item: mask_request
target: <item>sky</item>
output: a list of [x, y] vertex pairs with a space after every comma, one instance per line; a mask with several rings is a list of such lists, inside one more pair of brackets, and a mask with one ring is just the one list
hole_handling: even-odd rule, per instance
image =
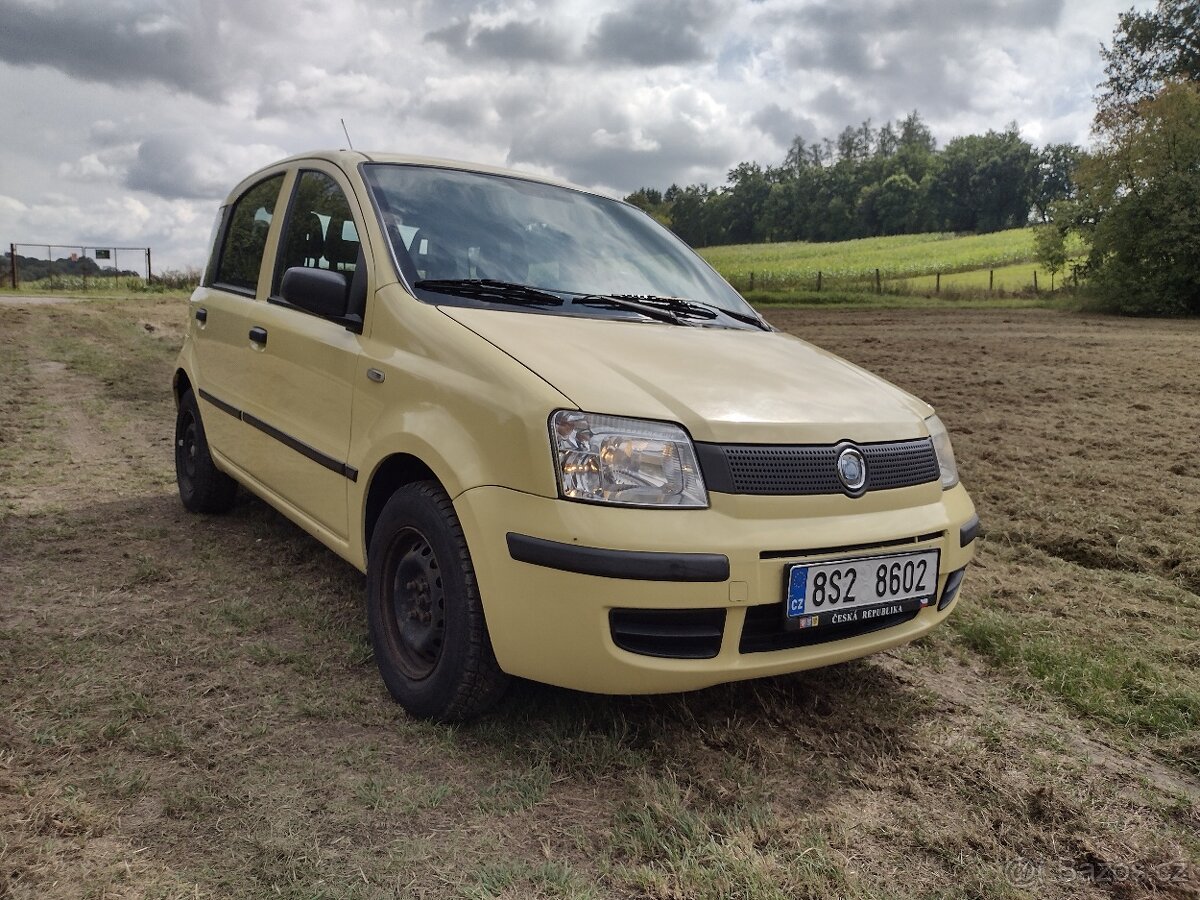
[[1033, 144], [1068, 141], [1087, 146], [1095, 89], [1103, 74], [1099, 50], [1132, 0], [548, 0], [496, 4], [471, 0], [88, 0], [0, 0], [0, 241], [98, 246], [151, 246], [157, 269], [200, 266], [216, 209], [233, 186], [256, 168], [293, 153], [345, 145], [342, 118], [357, 149], [446, 157], [553, 175], [617, 197], [643, 186], [700, 183], [718, 186], [738, 161], [779, 164], [796, 134], [811, 142], [868, 119], [877, 125], [918, 109], [939, 142], [1015, 122]]

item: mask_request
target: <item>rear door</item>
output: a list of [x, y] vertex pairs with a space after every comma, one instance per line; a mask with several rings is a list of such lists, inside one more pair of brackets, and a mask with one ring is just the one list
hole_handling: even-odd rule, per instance
[[251, 460], [253, 440], [239, 414], [246, 404], [253, 358], [250, 334], [257, 308], [261, 307], [269, 288], [271, 265], [265, 258], [275, 214], [285, 182], [284, 171], [268, 175], [245, 189], [225, 210], [216, 247], [201, 289], [194, 293], [189, 304], [193, 330], [195, 379], [202, 419], [210, 448], [220, 457], [245, 471]]

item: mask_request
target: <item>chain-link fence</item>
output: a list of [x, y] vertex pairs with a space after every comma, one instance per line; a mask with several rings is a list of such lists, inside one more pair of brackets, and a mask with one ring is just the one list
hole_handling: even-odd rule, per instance
[[150, 282], [152, 278], [150, 247], [128, 247], [11, 243], [5, 258], [3, 275], [5, 285], [13, 290], [36, 291], [64, 291], [101, 289], [108, 287], [136, 288]]

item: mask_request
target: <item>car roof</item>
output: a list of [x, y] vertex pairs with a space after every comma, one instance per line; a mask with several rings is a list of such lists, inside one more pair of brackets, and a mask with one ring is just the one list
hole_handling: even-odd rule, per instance
[[262, 171], [280, 166], [314, 159], [328, 161], [348, 172], [353, 171], [360, 163], [376, 163], [417, 165], [517, 178], [566, 188], [600, 196], [597, 192], [563, 180], [535, 173], [514, 170], [496, 166], [442, 158], [415, 155], [341, 149], [333, 150], [326, 149], [310, 151], [289, 156], [263, 167]]

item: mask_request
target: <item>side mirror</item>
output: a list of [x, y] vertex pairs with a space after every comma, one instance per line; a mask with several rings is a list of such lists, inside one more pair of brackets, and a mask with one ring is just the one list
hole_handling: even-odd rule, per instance
[[279, 292], [283, 300], [302, 309], [330, 318], [340, 318], [345, 316], [348, 302], [348, 285], [344, 274], [330, 270], [306, 267], [290, 267], [284, 273]]

